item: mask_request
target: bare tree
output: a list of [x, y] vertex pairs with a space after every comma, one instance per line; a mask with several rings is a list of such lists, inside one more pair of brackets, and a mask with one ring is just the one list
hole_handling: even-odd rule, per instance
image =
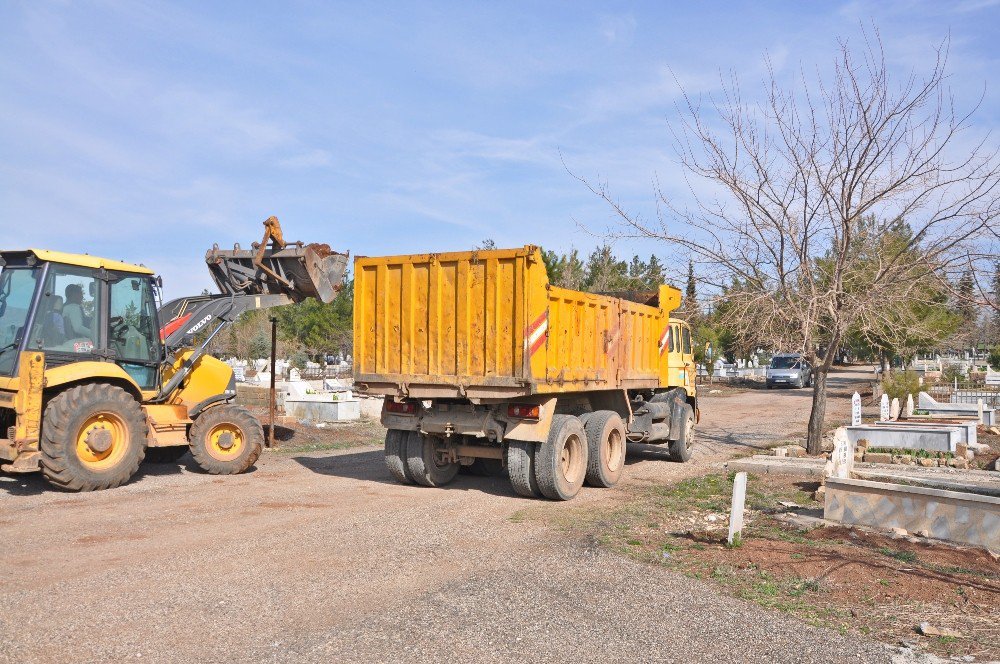
[[970, 143], [970, 113], [958, 113], [946, 85], [947, 41], [933, 51], [933, 64], [924, 78], [913, 74], [897, 82], [890, 74], [878, 35], [866, 36], [858, 52], [842, 40], [831, 76], [800, 77], [785, 87], [771, 68], [760, 103], [744, 101], [736, 75], [724, 82], [720, 98], [709, 98], [706, 108], [685, 93], [680, 122], [670, 126], [693, 204], [678, 205], [658, 187], [658, 216], [651, 221], [628, 213], [611, 195], [606, 184], [579, 179], [611, 205], [623, 223], [613, 233], [656, 239], [675, 245], [694, 259], [701, 280], [725, 300], [726, 324], [738, 339], [768, 339], [773, 347], [803, 352], [816, 367], [808, 435], [808, 452], [819, 454], [823, 432], [828, 374], [849, 329], [871, 330], [883, 339], [910, 334], [909, 304], [927, 296], [927, 288], [950, 290], [950, 277], [960, 273], [996, 230], [1000, 169], [996, 146], [982, 139]]

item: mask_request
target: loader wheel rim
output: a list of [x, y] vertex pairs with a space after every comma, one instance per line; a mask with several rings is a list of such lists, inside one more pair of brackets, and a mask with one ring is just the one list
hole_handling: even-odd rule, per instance
[[101, 471], [115, 467], [125, 456], [131, 441], [126, 423], [118, 414], [107, 412], [99, 412], [89, 417], [82, 425], [76, 438], [76, 454], [81, 463], [90, 470]]
[[219, 461], [230, 461], [240, 456], [245, 445], [245, 439], [241, 428], [231, 422], [225, 422], [217, 425], [209, 431], [207, 448], [210, 455]]
[[624, 444], [620, 431], [614, 428], [608, 437], [606, 449], [607, 458], [605, 460], [605, 464], [610, 472], [615, 473], [621, 468], [623, 462], [624, 456], [621, 452]]
[[560, 472], [565, 481], [571, 485], [580, 482], [586, 471], [584, 459], [584, 443], [578, 435], [574, 434], [567, 438], [560, 452], [559, 465]]

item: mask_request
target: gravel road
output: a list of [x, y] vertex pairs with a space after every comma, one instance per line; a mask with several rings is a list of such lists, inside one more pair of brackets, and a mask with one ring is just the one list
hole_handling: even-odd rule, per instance
[[[383, 465], [381, 450], [370, 446], [337, 453], [292, 454], [267, 452], [250, 475], [220, 478], [201, 474], [187, 465], [147, 466], [128, 487], [91, 494], [59, 494], [34, 476], [0, 479], [0, 661], [51, 662], [136, 660], [157, 662], [282, 661], [638, 661], [791, 662], [890, 661], [883, 646], [812, 627], [725, 595], [713, 585], [620, 557], [545, 527], [543, 519], [517, 518], [525, 509], [547, 515], [576, 507], [622, 500], [634, 484], [661, 483], [701, 472], [748, 447], [803, 432], [808, 412], [807, 391], [755, 392], [703, 397], [699, 450], [691, 464], [669, 464], [651, 447], [630, 447], [626, 482], [612, 490], [586, 489], [570, 504], [516, 498], [506, 480], [462, 476], [443, 490], [394, 484]], [[850, 406], [841, 398], [831, 404], [831, 418], [844, 419]], [[837, 375], [840, 388], [863, 373]]]

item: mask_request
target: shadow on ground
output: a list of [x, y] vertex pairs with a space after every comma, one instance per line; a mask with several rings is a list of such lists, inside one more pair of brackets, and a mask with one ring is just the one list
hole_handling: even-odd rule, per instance
[[[328, 456], [297, 456], [292, 459], [314, 473], [319, 474], [420, 490], [426, 488], [414, 485], [402, 485], [393, 478], [385, 466], [383, 450], [372, 450], [361, 452]], [[516, 496], [506, 477], [492, 477], [460, 474], [454, 480], [440, 489], [444, 490], [473, 491], [499, 496]]]

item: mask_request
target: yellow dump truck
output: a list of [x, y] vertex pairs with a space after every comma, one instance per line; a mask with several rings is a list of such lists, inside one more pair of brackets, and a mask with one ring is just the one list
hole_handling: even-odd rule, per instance
[[604, 295], [578, 292], [550, 285], [540, 248], [529, 246], [516, 249], [355, 259], [354, 360], [356, 390], [385, 397], [381, 420], [388, 430], [384, 453], [390, 473], [400, 482], [438, 487], [451, 481], [463, 466], [482, 473], [507, 474], [517, 494], [563, 500], [572, 499], [585, 483], [610, 488], [622, 478], [627, 442], [664, 444], [675, 461], [689, 460], [698, 413], [690, 326], [669, 316], [680, 305], [681, 291], [666, 284], [653, 293]]

